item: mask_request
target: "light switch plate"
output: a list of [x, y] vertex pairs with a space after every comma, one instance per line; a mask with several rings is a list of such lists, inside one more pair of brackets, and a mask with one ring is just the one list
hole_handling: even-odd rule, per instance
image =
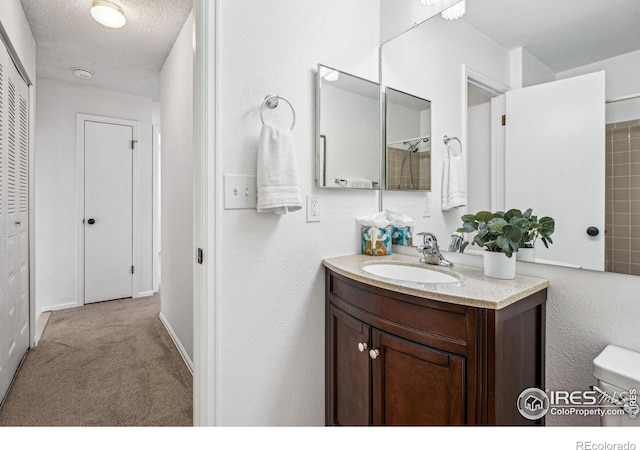
[[319, 200], [317, 196], [307, 195], [307, 222], [318, 222], [321, 220]]
[[255, 209], [257, 205], [257, 177], [249, 175], [241, 175], [223, 174], [224, 190], [224, 209]]

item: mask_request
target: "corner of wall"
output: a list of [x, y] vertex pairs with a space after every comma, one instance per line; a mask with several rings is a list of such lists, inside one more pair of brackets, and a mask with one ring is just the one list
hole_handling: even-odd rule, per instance
[[523, 80], [523, 48], [521, 47], [510, 51], [509, 55], [510, 59], [510, 86], [514, 89], [522, 88]]

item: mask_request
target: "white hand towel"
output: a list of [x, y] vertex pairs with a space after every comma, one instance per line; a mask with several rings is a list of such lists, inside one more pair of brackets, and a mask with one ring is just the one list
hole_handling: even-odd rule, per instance
[[373, 184], [372, 180], [365, 179], [351, 178], [346, 178], [346, 187], [355, 188], [366, 188], [371, 189], [373, 185]]
[[441, 209], [444, 211], [466, 205], [467, 201], [465, 166], [462, 154], [457, 155], [451, 155], [448, 150], [444, 162], [442, 194], [442, 205]]
[[302, 201], [299, 186], [292, 134], [290, 130], [276, 127], [266, 123], [262, 128], [258, 152], [257, 167], [257, 211], [278, 214], [285, 214], [302, 208]]

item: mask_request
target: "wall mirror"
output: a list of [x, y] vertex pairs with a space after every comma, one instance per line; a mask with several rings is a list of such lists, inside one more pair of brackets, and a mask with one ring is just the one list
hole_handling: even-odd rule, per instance
[[385, 156], [386, 190], [394, 190], [430, 191], [431, 187], [431, 116], [430, 101], [386, 86], [385, 91], [385, 125], [386, 145]]
[[[435, 232], [445, 250], [463, 214], [484, 209], [533, 208], [535, 213], [554, 217], [557, 224], [550, 249], [536, 246], [536, 262], [595, 270], [640, 275], [640, 78], [640, 35], [636, 32], [640, 6], [624, 0], [601, 3], [576, 0], [535, 2], [487, 0], [467, 2], [465, 15], [456, 20], [444, 20], [439, 14], [384, 44], [381, 53], [381, 84], [431, 100], [431, 133], [432, 194], [427, 208], [424, 193], [384, 193], [383, 208], [409, 210], [416, 220], [416, 230]], [[445, 135], [459, 137], [466, 160], [467, 206], [442, 211], [443, 169], [447, 148], [442, 139]], [[595, 236], [587, 232], [591, 227], [599, 229]]]
[[380, 155], [380, 84], [357, 77], [319, 64], [317, 73], [316, 176], [318, 188], [380, 189], [381, 160]]

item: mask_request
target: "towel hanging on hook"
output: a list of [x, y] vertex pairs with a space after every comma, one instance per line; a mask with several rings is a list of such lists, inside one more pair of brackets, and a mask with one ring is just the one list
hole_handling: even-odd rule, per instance
[[448, 137], [446, 134], [443, 138], [443, 141], [446, 146], [447, 144], [447, 151], [451, 156], [449, 143], [453, 140], [457, 141], [460, 147], [460, 151], [458, 154], [453, 156], [460, 156], [462, 153], [462, 145], [460, 140], [456, 137]]
[[[447, 153], [444, 159], [441, 209], [444, 211], [467, 205], [466, 178], [466, 173], [461, 141], [456, 137], [449, 137], [445, 135], [443, 141], [447, 147]], [[454, 140], [460, 145], [460, 150], [457, 155], [450, 152], [450, 142]]]
[[284, 100], [288, 104], [292, 111], [293, 117], [292, 124], [290, 128], [292, 131], [295, 125], [296, 119], [296, 115], [295, 110], [291, 103], [285, 98], [281, 96], [277, 95], [267, 95], [264, 100], [261, 106], [260, 111], [260, 116], [263, 125], [265, 122], [263, 114], [265, 106], [270, 109], [275, 109], [279, 104], [279, 99]]
[[[257, 204], [256, 208], [258, 212], [271, 213], [279, 215], [302, 209], [302, 200], [297, 172], [295, 149], [292, 132], [295, 124], [295, 110], [288, 100], [277, 95], [267, 95], [263, 101], [260, 112], [262, 128], [258, 150], [257, 167]], [[282, 128], [265, 122], [263, 115], [264, 108], [274, 109], [278, 106], [279, 100], [283, 100], [290, 106], [293, 113], [293, 121], [290, 129]]]

